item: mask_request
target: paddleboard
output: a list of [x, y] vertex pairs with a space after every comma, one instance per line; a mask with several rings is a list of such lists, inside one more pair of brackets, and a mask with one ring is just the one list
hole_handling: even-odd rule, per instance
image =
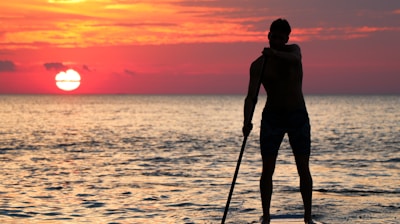
[[271, 219], [271, 224], [276, 223], [282, 223], [299, 224], [304, 224], [304, 220], [303, 219], [295, 218], [281, 218], [277, 219]]
[[[270, 223], [272, 224], [276, 223], [276, 224], [280, 223], [295, 224], [305, 224], [303, 219], [301, 218], [275, 218], [277, 219], [272, 218]], [[315, 224], [322, 224], [322, 223], [314, 221], [312, 222]]]
[[[276, 223], [277, 224], [281, 223], [294, 224], [304, 224], [304, 220], [302, 215], [272, 215], [270, 224], [271, 223], [272, 224]], [[316, 224], [321, 224], [323, 223], [317, 222], [313, 220], [313, 223]]]

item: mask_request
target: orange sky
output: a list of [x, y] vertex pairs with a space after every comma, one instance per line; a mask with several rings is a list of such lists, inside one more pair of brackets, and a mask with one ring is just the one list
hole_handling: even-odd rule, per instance
[[82, 75], [81, 87], [71, 93], [211, 93], [245, 93], [247, 86], [249, 65], [267, 45], [266, 33], [270, 24], [274, 19], [281, 17], [288, 19], [293, 28], [290, 42], [300, 44], [303, 53], [304, 81], [304, 93], [400, 93], [400, 48], [398, 42], [400, 38], [400, 1], [394, 0], [345, 0], [331, 1], [319, 0], [289, 1], [269, 0], [202, 0], [198, 1], [180, 0], [15, 0], [0, 2], [0, 93], [63, 93], [56, 87], [54, 77], [59, 71], [73, 68]]

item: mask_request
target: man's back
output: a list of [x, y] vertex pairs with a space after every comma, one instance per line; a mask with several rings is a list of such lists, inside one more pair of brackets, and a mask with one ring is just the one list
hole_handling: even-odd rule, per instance
[[[303, 75], [300, 48], [296, 45], [286, 45], [284, 50], [277, 53], [271, 52], [268, 48], [264, 52], [266, 62], [264, 68], [262, 80], [262, 83], [268, 95], [266, 106], [268, 110], [279, 112], [289, 112], [301, 109], [305, 109], [305, 104], [302, 89], [302, 79]], [[252, 63], [251, 68], [251, 75], [260, 76], [263, 61], [261, 57]]]

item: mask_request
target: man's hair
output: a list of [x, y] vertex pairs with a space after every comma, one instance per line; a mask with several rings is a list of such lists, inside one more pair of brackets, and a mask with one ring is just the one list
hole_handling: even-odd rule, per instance
[[287, 20], [285, 19], [280, 18], [274, 21], [273, 21], [270, 27], [270, 32], [275, 31], [279, 31], [283, 32], [288, 35], [291, 33], [291, 28]]

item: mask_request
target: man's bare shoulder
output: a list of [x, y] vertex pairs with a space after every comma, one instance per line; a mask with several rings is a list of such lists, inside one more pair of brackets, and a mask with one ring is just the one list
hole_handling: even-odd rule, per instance
[[264, 56], [263, 55], [259, 56], [256, 60], [254, 60], [251, 65], [251, 70], [256, 69], [261, 67], [264, 60], [263, 61]]

